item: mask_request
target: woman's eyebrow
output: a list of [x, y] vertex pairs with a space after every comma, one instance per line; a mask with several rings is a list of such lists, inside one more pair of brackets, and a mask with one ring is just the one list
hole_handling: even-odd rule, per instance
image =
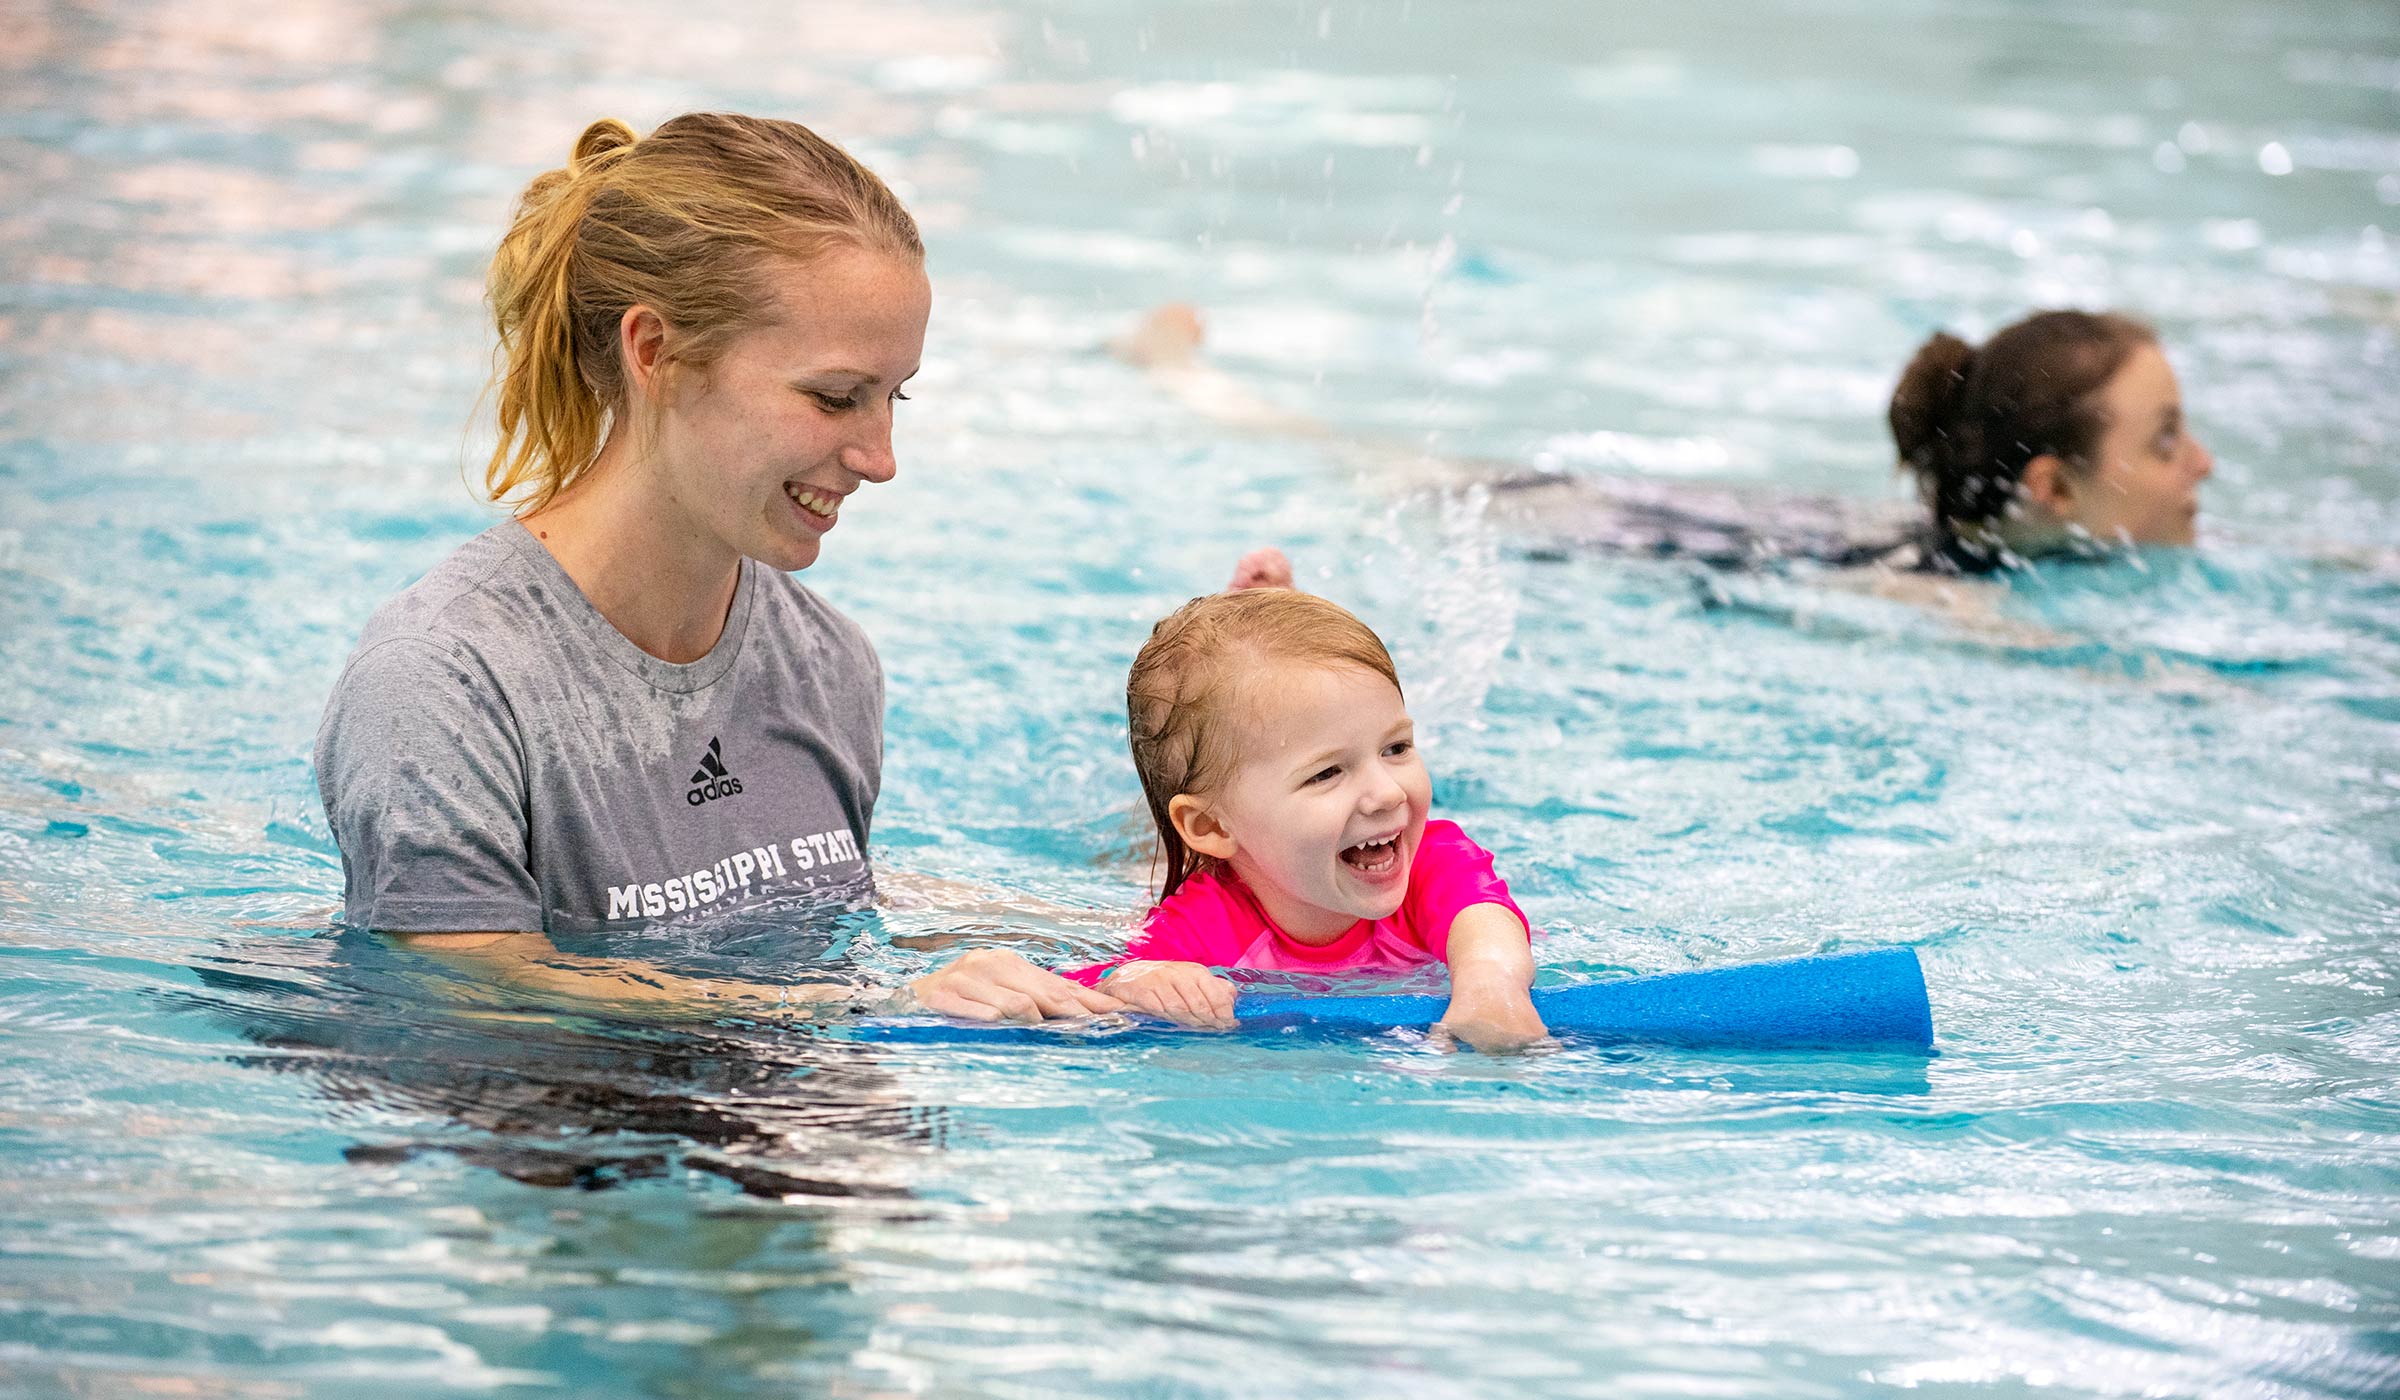
[[[837, 366], [828, 368], [808, 371], [803, 377], [811, 379], [849, 379], [867, 383], [877, 382], [881, 376], [871, 371], [844, 366]], [[900, 376], [897, 382], [904, 383], [916, 376], [921, 371], [921, 365]]]

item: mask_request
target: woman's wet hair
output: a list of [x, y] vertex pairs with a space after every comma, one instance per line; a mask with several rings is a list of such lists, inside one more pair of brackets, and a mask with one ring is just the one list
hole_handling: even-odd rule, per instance
[[614, 416], [627, 407], [617, 331], [624, 313], [637, 303], [655, 310], [670, 329], [669, 364], [679, 369], [705, 367], [734, 335], [765, 319], [772, 309], [762, 272], [776, 257], [807, 262], [838, 246], [880, 251], [920, 264], [924, 253], [916, 223], [884, 183], [841, 149], [796, 122], [704, 112], [673, 118], [642, 139], [620, 120], [602, 119], [585, 128], [567, 165], [532, 180], [489, 269], [488, 292], [500, 339], [496, 376], [499, 438], [485, 475], [490, 498], [536, 510], [574, 483], [598, 453]]
[[1126, 687], [1131, 752], [1158, 835], [1165, 870], [1159, 900], [1169, 897], [1204, 864], [1176, 830], [1169, 809], [1174, 796], [1212, 794], [1227, 780], [1240, 761], [1239, 739], [1272, 695], [1258, 683], [1275, 662], [1324, 668], [1353, 667], [1384, 678], [1399, 690], [1396, 669], [1381, 639], [1353, 614], [1324, 598], [1288, 589], [1260, 588], [1196, 598], [1157, 624], [1133, 663]]
[[1944, 331], [1927, 339], [1904, 370], [1889, 405], [1888, 419], [1902, 466], [1914, 474], [1942, 541], [2005, 518], [2016, 499], [2025, 469], [2037, 456], [2056, 455], [2072, 473], [2089, 473], [2106, 422], [2100, 392], [2140, 346], [2156, 343], [2153, 329], [2122, 314], [2057, 310], [2035, 313], [2001, 330], [1978, 348]]

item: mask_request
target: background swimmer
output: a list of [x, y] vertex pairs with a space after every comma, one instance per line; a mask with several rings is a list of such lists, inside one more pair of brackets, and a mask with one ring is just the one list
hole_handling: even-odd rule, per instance
[[2214, 462], [2185, 424], [2180, 389], [2152, 330], [2124, 314], [2045, 310], [2014, 323], [1979, 348], [1945, 332], [1928, 339], [1902, 374], [1887, 413], [1901, 462], [1918, 480], [1923, 508], [1533, 470], [1512, 463], [1435, 457], [1392, 442], [1336, 440], [1325, 425], [1282, 410], [1200, 357], [1204, 326], [1195, 308], [1174, 303], [1157, 309], [1110, 349], [1197, 410], [1244, 429], [1328, 439], [1410, 490], [1487, 487], [1491, 513], [1538, 552], [1590, 551], [1683, 558], [1722, 567], [1753, 567], [1792, 562], [1942, 575], [1978, 574], [2046, 555], [2193, 543], [2198, 489]]
[[2180, 387], [2151, 328], [2121, 313], [2038, 312], [2003, 329], [1978, 348], [1944, 331], [1928, 338], [1903, 372], [1887, 417], [1902, 465], [1916, 476], [1930, 519], [1930, 559], [1964, 572], [1981, 572], [2018, 560], [2098, 547], [2194, 544], [2200, 485], [2212, 474], [2214, 459], [2186, 423]]

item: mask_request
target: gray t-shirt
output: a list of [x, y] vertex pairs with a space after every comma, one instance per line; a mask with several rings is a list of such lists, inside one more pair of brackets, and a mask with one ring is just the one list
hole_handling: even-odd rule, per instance
[[869, 883], [865, 849], [881, 771], [883, 684], [878, 659], [861, 629], [789, 576], [745, 559], [722, 637], [702, 660], [676, 665], [643, 653], [599, 614], [540, 543], [512, 519], [476, 537], [375, 613], [328, 701], [314, 755], [321, 795], [344, 860], [346, 921], [390, 932], [586, 930], [730, 910], [771, 896], [863, 893]]

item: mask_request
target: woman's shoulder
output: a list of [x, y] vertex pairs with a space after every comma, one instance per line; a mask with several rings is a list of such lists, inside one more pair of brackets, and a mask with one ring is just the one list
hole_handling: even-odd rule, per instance
[[467, 540], [416, 580], [379, 606], [370, 618], [351, 657], [353, 666], [377, 652], [410, 650], [409, 643], [455, 656], [472, 649], [476, 643], [524, 632], [530, 614], [538, 613], [545, 588], [519, 546], [523, 528], [507, 520]]
[[825, 597], [801, 582], [796, 576], [753, 561], [744, 566], [751, 570], [761, 607], [772, 636], [796, 643], [811, 652], [823, 650], [879, 668], [877, 653], [865, 629]]

